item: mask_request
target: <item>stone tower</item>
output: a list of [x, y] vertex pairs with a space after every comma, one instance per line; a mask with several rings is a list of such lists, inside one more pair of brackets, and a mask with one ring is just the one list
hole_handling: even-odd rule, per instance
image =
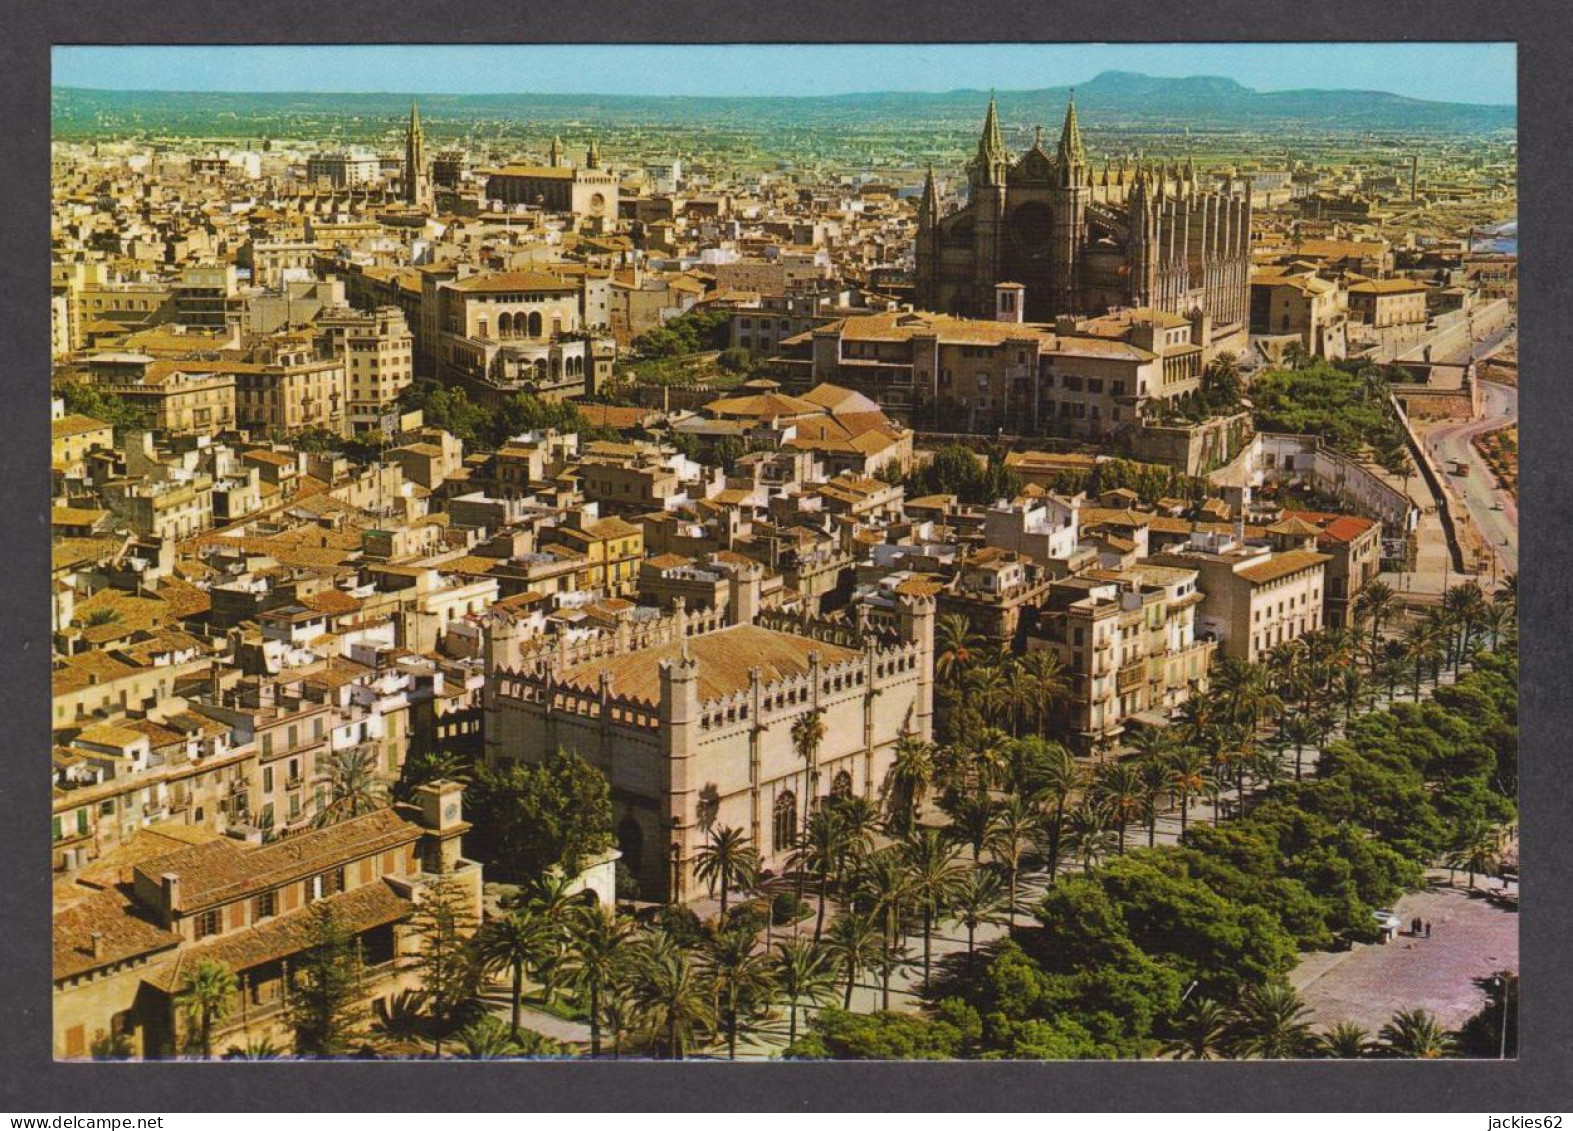
[[423, 134], [417, 104], [413, 99], [406, 137], [403, 189], [404, 202], [414, 207], [429, 207], [431, 202], [431, 189], [424, 156]]
[[1001, 238], [1006, 202], [1006, 183], [1010, 165], [1009, 156], [1005, 148], [999, 123], [995, 98], [991, 95], [977, 152], [967, 169], [969, 184], [969, 209], [973, 212], [974, 260], [972, 305], [976, 305], [976, 296], [986, 292], [992, 301], [993, 287], [998, 271]]
[[1051, 309], [1054, 313], [1078, 310], [1082, 304], [1079, 283], [1080, 250], [1086, 239], [1086, 208], [1091, 195], [1090, 169], [1080, 133], [1072, 90], [1069, 100], [1057, 150], [1057, 186], [1052, 206], [1052, 243], [1050, 251]]

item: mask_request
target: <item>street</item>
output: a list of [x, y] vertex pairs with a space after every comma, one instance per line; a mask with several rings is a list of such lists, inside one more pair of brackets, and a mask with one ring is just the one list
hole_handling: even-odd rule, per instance
[[[1517, 524], [1517, 505], [1511, 495], [1499, 487], [1484, 460], [1471, 442], [1476, 436], [1516, 423], [1518, 394], [1513, 387], [1480, 381], [1484, 413], [1473, 421], [1434, 427], [1427, 437], [1427, 445], [1455, 496], [1463, 500], [1476, 527], [1492, 546], [1504, 572], [1516, 572], [1518, 567]], [[1453, 476], [1450, 470], [1454, 460], [1461, 461], [1470, 470], [1467, 476]], [[1500, 503], [1501, 509], [1493, 509], [1493, 503]]]

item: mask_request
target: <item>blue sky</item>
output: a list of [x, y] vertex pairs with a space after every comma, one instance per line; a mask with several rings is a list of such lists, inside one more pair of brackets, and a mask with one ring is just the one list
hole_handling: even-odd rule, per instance
[[1190, 44], [743, 45], [326, 46], [198, 47], [169, 46], [57, 47], [53, 50], [54, 84], [119, 89], [352, 92], [810, 95], [893, 90], [1032, 89], [1084, 82], [1107, 69], [1129, 70], [1163, 76], [1222, 75], [1263, 91], [1299, 88], [1372, 89], [1432, 100], [1508, 104], [1516, 102], [1516, 54], [1514, 44], [1451, 43]]

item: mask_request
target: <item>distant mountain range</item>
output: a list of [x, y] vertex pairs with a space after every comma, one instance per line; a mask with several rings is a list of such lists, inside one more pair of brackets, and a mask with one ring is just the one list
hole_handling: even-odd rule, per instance
[[[1516, 107], [1428, 101], [1377, 91], [1303, 89], [1262, 93], [1225, 77], [1165, 78], [1112, 70], [1074, 88], [1078, 112], [1088, 130], [1190, 127], [1201, 130], [1265, 129], [1315, 127], [1328, 133], [1403, 132], [1462, 135], [1488, 134], [1516, 128]], [[522, 125], [562, 124], [792, 128], [953, 128], [960, 122], [980, 119], [989, 94], [974, 89], [943, 92], [883, 92], [801, 97], [706, 96], [702, 97], [527, 93], [478, 95], [418, 94], [424, 122], [442, 132], [462, 132], [472, 122], [510, 120]], [[78, 136], [135, 129], [186, 134], [209, 132], [228, 136], [272, 132], [290, 121], [334, 119], [348, 133], [384, 129], [408, 111], [410, 93], [261, 93], [118, 91], [57, 87], [51, 92], [56, 136]], [[1001, 91], [997, 94], [1002, 122], [1014, 130], [1041, 123], [1054, 136], [1071, 87], [1060, 86], [1028, 91]]]

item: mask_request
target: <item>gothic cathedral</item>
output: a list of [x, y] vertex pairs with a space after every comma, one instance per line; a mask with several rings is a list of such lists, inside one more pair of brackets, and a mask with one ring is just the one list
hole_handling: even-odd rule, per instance
[[921, 308], [971, 317], [994, 318], [996, 283], [1013, 282], [1025, 287], [1025, 319], [1031, 322], [1053, 322], [1057, 316], [1102, 314], [1119, 307], [1144, 307], [1208, 321], [1214, 340], [1238, 331], [1249, 318], [1251, 195], [1199, 187], [1193, 165], [1109, 167], [1095, 174], [1084, 150], [1073, 97], [1069, 103], [1056, 152], [1044, 150], [1041, 127], [1031, 148], [1013, 162], [1003, 143], [995, 102], [991, 97], [976, 156], [968, 165], [969, 201], [959, 210], [941, 217], [931, 168], [919, 207], [915, 262], [916, 298]]

